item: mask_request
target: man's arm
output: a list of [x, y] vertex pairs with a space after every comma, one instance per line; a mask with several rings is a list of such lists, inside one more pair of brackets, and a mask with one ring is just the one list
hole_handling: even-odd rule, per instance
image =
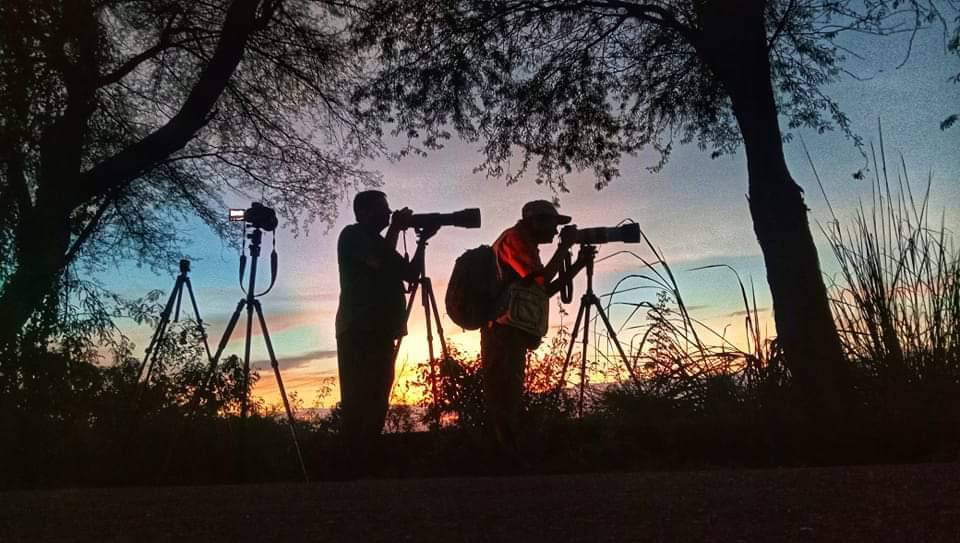
[[549, 261], [544, 267], [542, 272], [544, 280], [544, 284], [550, 284], [559, 271], [562, 263], [569, 253], [569, 251], [575, 242], [575, 230], [565, 228], [560, 231], [560, 241], [557, 249]]
[[545, 283], [550, 283], [558, 273], [562, 263], [568, 254], [574, 242], [572, 236], [562, 236], [557, 249], [549, 261], [544, 267], [542, 272]]
[[[549, 298], [555, 294], [560, 291], [564, 284], [570, 281], [585, 267], [593, 260], [596, 254], [596, 247], [584, 244], [579, 251], [577, 260], [555, 280], [549, 283], [544, 287]], [[558, 248], [558, 255], [560, 251]]]
[[[373, 269], [388, 273], [395, 272], [406, 282], [412, 282], [418, 279], [423, 259], [423, 245], [419, 246], [410, 262], [396, 251], [396, 247], [400, 232], [410, 227], [410, 219], [414, 212], [407, 207], [393, 212], [389, 226], [384, 238], [385, 250], [375, 250], [369, 246], [361, 258]], [[420, 238], [426, 240], [433, 236], [438, 229], [434, 228], [429, 231], [421, 231]]]
[[[417, 260], [422, 260], [422, 255], [420, 251], [415, 255], [413, 261], [409, 261], [397, 252], [389, 239], [385, 238], [381, 242], [377, 233], [363, 233], [358, 229], [343, 232], [338, 242], [338, 257], [342, 262], [348, 260], [360, 261], [370, 268], [380, 273], [394, 274], [409, 282], [416, 280], [418, 276], [420, 267]], [[393, 243], [396, 243], [396, 233], [403, 229], [397, 227], [393, 236]]]
[[[423, 267], [423, 260], [425, 256], [425, 243], [419, 243], [414, 255], [409, 262], [396, 252], [396, 247], [400, 232], [411, 227], [411, 219], [413, 215], [413, 211], [406, 207], [393, 213], [390, 224], [384, 239], [388, 248], [398, 257], [397, 267], [402, 279], [408, 282], [416, 281], [419, 277], [420, 271]], [[418, 242], [425, 242], [435, 235], [440, 227], [435, 226], [428, 228], [421, 228], [417, 230]]]
[[413, 212], [411, 209], [404, 207], [404, 208], [393, 212], [388, 229], [384, 237], [389, 248], [395, 249], [398, 241], [400, 232], [410, 227], [410, 223]]

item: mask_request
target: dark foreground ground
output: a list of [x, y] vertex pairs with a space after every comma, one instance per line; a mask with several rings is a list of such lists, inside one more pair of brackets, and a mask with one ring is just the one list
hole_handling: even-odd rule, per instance
[[22, 491], [0, 493], [0, 541], [229, 541], [233, 542], [300, 541], [514, 541], [521, 542], [588, 541], [761, 541], [765, 542], [830, 541], [960, 542], [960, 463], [818, 468], [585, 474], [560, 476], [368, 480], [303, 484]]

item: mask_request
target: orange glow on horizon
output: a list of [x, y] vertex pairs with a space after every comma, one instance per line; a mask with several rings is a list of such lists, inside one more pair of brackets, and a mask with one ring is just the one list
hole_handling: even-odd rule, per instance
[[[411, 322], [411, 331], [403, 340], [395, 367], [395, 381], [390, 403], [414, 405], [422, 399], [422, 392], [414, 384], [417, 379], [417, 366], [422, 362], [429, 360], [429, 352], [424, 329]], [[318, 398], [318, 394], [329, 384], [323, 379], [333, 378], [333, 385], [320, 401], [320, 407], [328, 409], [340, 401], [339, 387], [337, 383], [336, 358], [332, 362], [332, 369], [319, 370], [308, 366], [285, 370], [281, 368], [281, 376], [288, 398], [295, 393], [297, 398], [302, 401], [305, 408], [313, 407]], [[455, 333], [448, 333], [445, 322], [444, 334], [448, 347], [468, 359], [478, 356], [480, 349], [480, 337], [478, 331], [469, 331], [463, 332], [457, 327]], [[259, 370], [260, 378], [252, 392], [252, 396], [262, 400], [267, 405], [283, 405], [273, 370], [269, 366]], [[434, 331], [434, 356], [438, 361], [442, 356], [442, 350], [436, 331]]]

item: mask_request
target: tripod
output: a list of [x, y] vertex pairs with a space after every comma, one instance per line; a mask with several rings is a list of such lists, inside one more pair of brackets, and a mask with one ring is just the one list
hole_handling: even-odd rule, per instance
[[153, 369], [158, 355], [157, 347], [161, 344], [166, 334], [172, 312], [174, 317], [172, 321], [177, 322], [179, 318], [183, 289], [185, 284], [194, 310], [197, 327], [203, 341], [209, 361], [211, 355], [206, 334], [188, 274], [190, 270], [190, 260], [182, 259], [179, 263], [180, 274], [177, 278], [168, 300], [162, 312], [156, 329], [149, 344], [145, 351], [146, 355], [138, 373], [137, 383], [149, 381]]
[[255, 291], [257, 264], [262, 236], [262, 229], [256, 226], [252, 232], [246, 236], [251, 241], [249, 246], [251, 261], [249, 284], [245, 298], [240, 300], [229, 322], [215, 354], [211, 357], [209, 373], [204, 388], [209, 388], [215, 373], [219, 359], [225, 348], [244, 308], [247, 314], [243, 373], [242, 378], [242, 389], [240, 424], [238, 447], [242, 467], [243, 449], [243, 431], [248, 409], [248, 386], [250, 367], [251, 336], [254, 310], [256, 312], [286, 413], [287, 419], [300, 468], [305, 480], [309, 480], [299, 443], [292, 412], [281, 377], [278, 363], [268, 331], [260, 302]]
[[593, 290], [594, 261], [592, 257], [586, 264], [587, 282], [587, 289], [582, 296], [574, 327], [570, 336], [570, 341], [556, 392], [559, 394], [566, 380], [566, 375], [576, 341], [576, 337], [582, 321], [583, 325], [582, 348], [579, 390], [577, 412], [579, 417], [583, 417], [584, 396], [586, 384], [586, 367], [591, 316], [591, 308], [595, 307], [605, 326], [610, 338], [617, 349], [624, 364], [631, 376], [635, 379], [634, 371], [600, 302]]
[[169, 298], [160, 315], [159, 321], [150, 342], [145, 350], [145, 357], [138, 371], [137, 379], [134, 383], [133, 400], [133, 407], [131, 411], [130, 426], [124, 444], [125, 450], [134, 438], [140, 415], [142, 395], [149, 384], [160, 351], [159, 347], [163, 344], [172, 312], [174, 323], [179, 320], [180, 309], [184, 284], [186, 286], [193, 308], [197, 327], [204, 344], [208, 360], [211, 359], [210, 349], [207, 341], [208, 337], [201, 318], [196, 300], [188, 274], [190, 270], [190, 261], [182, 258], [179, 263], [180, 273], [170, 294]]
[[[417, 293], [420, 288], [425, 317], [426, 335], [429, 357], [429, 375], [434, 405], [436, 409], [438, 398], [436, 363], [434, 348], [432, 326], [435, 322], [444, 360], [449, 356], [445, 340], [438, 308], [433, 289], [431, 279], [425, 274], [425, 255], [427, 242], [418, 231], [417, 251], [422, 253], [419, 263], [418, 278], [413, 284], [407, 304], [404, 325], [408, 322]], [[393, 355], [393, 364], [397, 360], [403, 337], [396, 339]], [[435, 408], [436, 413], [432, 424], [439, 429], [439, 413]]]

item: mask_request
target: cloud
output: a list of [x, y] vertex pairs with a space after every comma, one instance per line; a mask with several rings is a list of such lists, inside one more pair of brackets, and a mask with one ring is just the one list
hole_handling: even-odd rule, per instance
[[[337, 354], [336, 350], [315, 350], [296, 356], [279, 358], [277, 362], [280, 369], [282, 371], [306, 366], [315, 361], [323, 360], [336, 359]], [[258, 360], [251, 363], [251, 367], [262, 371], [272, 369], [271, 360]]]
[[[312, 405], [319, 393], [325, 391], [331, 384], [329, 378], [333, 378], [333, 390], [328, 390], [326, 396], [321, 399], [322, 404], [329, 406], [339, 400], [339, 392], [337, 380], [337, 372], [333, 370], [322, 370], [318, 371], [310, 371], [282, 376], [285, 389], [288, 395], [295, 394], [308, 406]], [[269, 404], [280, 404], [281, 400], [276, 380], [271, 372], [270, 374], [261, 374], [261, 378], [256, 384], [253, 391], [253, 395], [261, 398]]]
[[[727, 318], [732, 317], [739, 317], [746, 316], [749, 314], [753, 315], [753, 311], [742, 310], [736, 311], [721, 316]], [[757, 313], [763, 313], [769, 311], [769, 307], [760, 307], [756, 309]]]
[[[299, 327], [325, 325], [333, 322], [335, 315], [335, 308], [318, 308], [307, 310], [274, 311], [267, 307], [263, 307], [264, 318], [271, 336]], [[225, 331], [229, 318], [219, 318], [205, 319], [210, 335], [219, 338]], [[231, 335], [232, 341], [239, 343], [243, 341], [246, 327], [246, 309], [244, 309], [239, 317]], [[255, 315], [251, 332], [251, 336], [263, 336], [258, 319]]]

